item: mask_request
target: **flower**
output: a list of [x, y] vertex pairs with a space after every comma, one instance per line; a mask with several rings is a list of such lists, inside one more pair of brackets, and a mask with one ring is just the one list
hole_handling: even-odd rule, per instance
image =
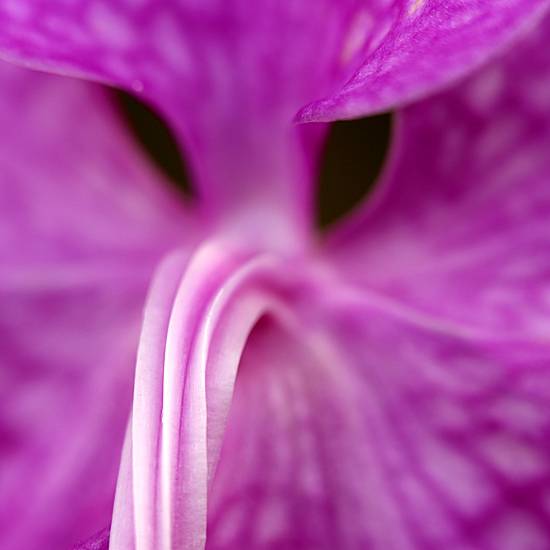
[[[103, 90], [84, 82], [2, 65], [0, 71], [0, 117], [4, 131], [0, 153], [0, 351], [2, 359], [0, 413], [0, 546], [6, 550], [62, 548], [92, 537], [82, 548], [138, 549], [247, 548], [428, 548], [525, 549], [548, 548], [550, 503], [549, 236], [550, 54], [545, 46], [550, 20], [542, 18], [548, 1], [524, 0], [487, 3], [473, 0], [280, 2], [131, 0], [100, 1], [5, 0], [0, 7], [0, 55], [28, 67], [107, 82], [138, 93], [161, 110], [187, 150], [199, 196], [193, 205], [179, 201], [137, 151]], [[373, 197], [324, 239], [317, 239], [312, 218], [313, 181], [326, 121], [354, 117], [399, 106], [390, 160]]]

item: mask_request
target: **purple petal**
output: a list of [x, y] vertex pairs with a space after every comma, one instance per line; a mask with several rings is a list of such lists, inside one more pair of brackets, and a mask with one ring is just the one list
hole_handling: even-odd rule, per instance
[[363, 213], [335, 236], [330, 248], [339, 269], [347, 278], [442, 320], [485, 332], [522, 335], [541, 340], [547, 339], [549, 314], [550, 238], [548, 228], [550, 216], [550, 156], [550, 55], [546, 45], [550, 22], [548, 18], [529, 39], [502, 59], [489, 65], [457, 88], [400, 112], [396, 125], [394, 149], [383, 181]]
[[[550, 378], [548, 345], [528, 344], [503, 338], [491, 340], [462, 334], [427, 317], [395, 307], [376, 296], [362, 291], [332, 295], [324, 290], [323, 297], [331, 305], [329, 330], [333, 340], [342, 352], [341, 376], [348, 379], [351, 389], [345, 403], [358, 412], [364, 435], [350, 441], [346, 451], [364, 457], [364, 471], [350, 474], [354, 509], [358, 515], [357, 526], [366, 532], [364, 548], [473, 548], [481, 550], [532, 548], [546, 548], [550, 543], [548, 496], [550, 489]], [[341, 489], [336, 498], [346, 497]]]
[[519, 0], [492, 2], [477, 0], [401, 0], [388, 7], [368, 45], [367, 53], [360, 67], [350, 80], [338, 91], [305, 107], [298, 115], [300, 121], [325, 121], [356, 117], [393, 108], [418, 99], [450, 83], [487, 60], [490, 55], [506, 46], [516, 36], [530, 30], [550, 5], [547, 0]]
[[385, 483], [380, 473], [373, 436], [367, 411], [375, 405], [369, 389], [349, 368], [325, 334], [302, 325], [298, 331], [281, 325], [276, 319], [267, 318], [257, 325], [248, 342], [240, 365], [224, 443], [210, 498], [207, 549], [268, 548], [376, 548], [409, 548], [407, 536], [398, 527], [399, 518], [395, 504], [389, 507]]
[[77, 545], [74, 550], [108, 550], [109, 546], [109, 528], [106, 528], [96, 534], [85, 542]]
[[7, 550], [69, 547], [109, 524], [119, 456], [131, 400], [131, 382], [144, 297], [152, 270], [164, 252], [185, 240], [185, 217], [155, 172], [142, 161], [101, 89], [67, 79], [42, 75], [2, 64], [0, 68], [0, 120], [4, 129], [0, 157], [0, 357], [2, 368], [0, 389], [0, 546]]
[[221, 456], [209, 497], [207, 549], [267, 548], [475, 548], [480, 550], [546, 548], [549, 538], [547, 501], [550, 467], [550, 372], [546, 367], [550, 354], [549, 348], [506, 341], [475, 341], [425, 322], [420, 316], [406, 316], [360, 291], [348, 294], [334, 282], [319, 287], [320, 295], [302, 294], [308, 318], [315, 319], [314, 328], [303, 323], [298, 330], [289, 330], [272, 318], [264, 318], [249, 337], [239, 368]]
[[206, 7], [192, 2], [173, 3], [166, 1], [130, 3], [121, 1], [88, 0], [76, 3], [21, 0], [4, 3], [0, 12], [0, 52], [8, 58], [34, 67], [107, 81], [142, 94], [164, 112], [184, 145], [206, 211], [217, 218], [238, 218], [252, 233], [265, 235], [255, 214], [260, 208], [281, 230], [269, 232], [272, 240], [287, 227], [292, 228], [278, 239], [287, 247], [292, 234], [302, 234], [311, 222], [312, 187], [309, 152], [303, 150], [302, 133], [309, 131], [288, 126], [299, 109], [314, 100], [329, 98], [310, 105], [301, 113], [302, 120], [322, 120], [359, 115], [401, 103], [448, 82], [483, 60], [532, 23], [549, 1], [545, 0], [512, 0], [498, 4], [476, 1], [373, 1], [368, 2], [321, 0], [312, 8], [307, 2], [262, 0], [253, 4], [240, 0], [210, 2]]
[[242, 218], [245, 210], [251, 218], [259, 201], [272, 217], [284, 219], [282, 224], [303, 224], [307, 190], [301, 191], [307, 179], [299, 130], [291, 130], [291, 121], [299, 108], [349, 76], [351, 59], [342, 59], [343, 44], [358, 8], [357, 0], [319, 1], [314, 10], [300, 2], [275, 2], [265, 0], [252, 4], [246, 1], [214, 2], [201, 7], [195, 2], [137, 2], [91, 0], [75, 3], [21, 0], [0, 7], [0, 52], [7, 58], [36, 68], [99, 79], [140, 93], [162, 110], [184, 144], [206, 209]]
[[[258, 110], [285, 111], [290, 118], [305, 101], [311, 100], [347, 75], [354, 51], [349, 52], [350, 31], [357, 33], [357, 12], [367, 8], [355, 0], [344, 0], [336, 4], [329, 0], [320, 0], [314, 9], [294, 0], [274, 3], [270, 0], [262, 0], [252, 5], [243, 0], [215, 1], [203, 6], [187, 0], [175, 4], [167, 0], [138, 2], [86, 0], [77, 3], [42, 0], [7, 1], [0, 7], [0, 53], [11, 60], [48, 71], [74, 74], [101, 80], [143, 93], [165, 108], [176, 101], [180, 114], [172, 113], [175, 117], [185, 120], [199, 114], [182, 110], [183, 107], [213, 110], [224, 118], [239, 110], [238, 117], [256, 115]], [[373, 17], [380, 8], [373, 1], [369, 12]], [[368, 34], [367, 22], [359, 27]], [[366, 17], [362, 12], [359, 24]]]
[[[529, 343], [473, 339], [426, 321], [419, 315], [407, 315], [364, 292], [321, 279], [294, 287], [287, 280], [296, 276], [294, 270], [267, 257], [232, 253], [225, 242], [209, 242], [189, 262], [177, 255], [168, 259], [158, 273], [148, 302], [138, 361], [129, 455], [123, 460], [110, 548], [307, 548], [478, 548], [482, 550], [529, 547], [544, 548], [550, 537], [546, 522], [550, 451], [548, 347]], [[292, 313], [284, 306], [288, 299], [295, 307]]]

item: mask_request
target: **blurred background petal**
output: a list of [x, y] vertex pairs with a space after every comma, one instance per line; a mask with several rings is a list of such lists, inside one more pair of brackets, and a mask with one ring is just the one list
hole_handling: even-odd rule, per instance
[[166, 251], [183, 242], [191, 244], [196, 235], [186, 213], [157, 173], [141, 158], [105, 93], [97, 86], [16, 68], [0, 64], [0, 119], [3, 130], [0, 142], [0, 442], [0, 546], [5, 550], [68, 547], [104, 527], [109, 522], [120, 451], [130, 405], [134, 360], [145, 292], [156, 262]]
[[482, 332], [512, 335], [548, 342], [550, 255], [550, 236], [547, 226], [550, 215], [550, 55], [546, 46], [550, 23], [548, 18], [529, 37], [500, 59], [490, 64], [452, 90], [406, 109], [397, 115], [390, 157], [381, 181], [361, 211], [335, 231], [329, 241], [329, 252], [342, 275], [360, 285], [376, 290], [406, 306], [445, 322], [461, 323]]
[[[506, 338], [492, 339], [470, 334], [371, 296], [349, 295], [347, 299], [324, 290], [323, 296], [328, 305], [325, 328], [340, 351], [340, 375], [352, 390], [345, 401], [346, 406], [360, 417], [364, 437], [352, 438], [347, 447], [335, 451], [335, 456], [364, 456], [363, 465], [355, 474], [349, 469], [350, 484], [332, 492], [345, 502], [345, 487], [352, 512], [341, 515], [369, 534], [362, 539], [365, 548], [441, 548], [486, 550], [532, 548], [545, 548], [550, 540], [548, 498], [550, 487], [550, 350], [548, 345], [523, 342]], [[343, 468], [344, 459], [333, 458], [332, 469]], [[344, 430], [334, 430], [341, 439]], [[340, 500], [328, 500], [334, 506]]]

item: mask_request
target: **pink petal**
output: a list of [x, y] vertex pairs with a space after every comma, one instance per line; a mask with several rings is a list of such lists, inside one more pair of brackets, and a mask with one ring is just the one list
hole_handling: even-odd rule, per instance
[[374, 439], [376, 427], [369, 415], [376, 404], [368, 386], [342, 359], [341, 352], [326, 334], [301, 324], [298, 331], [281, 325], [277, 319], [267, 318], [257, 325], [248, 342], [240, 365], [224, 443], [209, 502], [207, 549], [270, 548], [410, 548], [409, 539], [399, 526], [398, 506], [390, 502], [376, 452]]
[[547, 340], [550, 308], [550, 234], [548, 230], [550, 215], [550, 156], [550, 54], [546, 46], [550, 19], [546, 20], [525, 42], [500, 60], [487, 66], [457, 88], [402, 111], [397, 120], [391, 159], [382, 182], [363, 212], [335, 235], [329, 249], [338, 270], [347, 278], [364, 287], [376, 290], [405, 306], [438, 318], [439, 322], [456, 324], [485, 334], [518, 335], [541, 341]]
[[493, 54], [509, 44], [513, 38], [531, 30], [534, 24], [545, 12], [550, 4], [547, 0], [520, 0], [489, 2], [478, 0], [401, 0], [391, 4], [375, 20], [366, 10], [365, 17], [374, 28], [359, 68], [346, 84], [336, 92], [303, 108], [297, 118], [302, 121], [324, 121], [356, 117], [393, 108], [420, 98], [451, 83], [484, 62]]
[[[120, 451], [131, 400], [131, 381], [143, 302], [151, 271], [164, 252], [186, 240], [186, 219], [158, 175], [142, 161], [102, 91], [97, 87], [61, 78], [41, 75], [2, 64], [0, 68], [0, 120], [4, 129], [0, 151], [0, 359], [0, 544], [3, 550], [25, 550], [68, 547], [102, 529], [109, 522]], [[189, 245], [194, 232], [188, 231]]]
[[548, 346], [473, 338], [389, 306], [363, 291], [328, 282], [322, 272], [304, 286], [296, 276], [304, 270], [268, 257], [232, 252], [227, 243], [211, 241], [188, 262], [176, 255], [168, 259], [158, 273], [149, 300], [138, 362], [131, 435], [127, 442], [134, 455], [122, 463], [110, 548], [326, 548], [472, 548], [487, 550], [545, 547], [550, 537], [546, 523], [550, 453]]
[[546, 368], [550, 355], [549, 347], [508, 341], [475, 340], [391, 308], [360, 291], [345, 296], [345, 288], [323, 282], [316, 293], [302, 292], [299, 308], [310, 321], [302, 320], [297, 331], [280, 325], [276, 318], [263, 318], [249, 338], [240, 364], [220, 460], [209, 497], [207, 548], [389, 548], [393, 549], [472, 548], [481, 550], [545, 548], [550, 540], [548, 498], [550, 487], [550, 371]]
[[166, 260], [157, 275], [148, 301], [138, 357], [131, 428], [126, 443], [132, 450], [122, 461], [110, 542], [112, 549], [200, 548], [205, 544], [209, 485], [217, 463], [240, 356], [248, 335], [261, 315], [279, 309], [270, 280], [274, 262], [268, 257], [255, 257], [232, 250], [228, 243], [212, 241], [203, 245], [188, 264], [185, 256], [175, 255]]

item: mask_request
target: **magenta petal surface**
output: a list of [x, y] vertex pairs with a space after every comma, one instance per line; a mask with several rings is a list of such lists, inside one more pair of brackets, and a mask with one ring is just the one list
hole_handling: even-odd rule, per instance
[[0, 548], [8, 550], [67, 548], [109, 524], [120, 451], [131, 400], [131, 383], [143, 304], [151, 272], [164, 252], [194, 234], [186, 229], [185, 216], [155, 172], [140, 157], [100, 88], [68, 79], [47, 76], [2, 64], [0, 68], [0, 120], [3, 131], [0, 149], [0, 379]]
[[419, 550], [441, 548], [488, 550], [546, 547], [550, 538], [547, 502], [550, 468], [550, 373], [547, 368], [550, 353], [549, 346], [472, 338], [391, 307], [376, 297], [324, 284], [318, 288], [320, 295], [301, 293], [307, 318], [296, 327], [280, 324], [276, 318], [263, 318], [249, 337], [239, 367], [220, 460], [209, 497], [207, 549], [272, 548], [380, 548]]
[[[355, 475], [347, 471], [353, 493], [349, 488], [347, 497], [354, 496], [352, 508], [357, 511], [357, 523], [367, 534], [358, 545], [342, 545], [346, 548], [434, 549], [439, 548], [489, 550], [535, 548], [547, 548], [550, 543], [548, 496], [550, 489], [550, 349], [548, 344], [523, 343], [505, 338], [498, 340], [463, 334], [431, 319], [393, 307], [376, 296], [357, 293], [337, 297], [324, 291], [325, 302], [330, 304], [328, 331], [342, 353], [341, 376], [350, 378], [350, 389], [346, 403], [357, 411], [364, 436], [350, 441], [346, 453], [364, 456], [363, 469]], [[342, 490], [331, 486], [338, 499], [347, 496]]]
[[254, 213], [261, 209], [282, 236], [286, 248], [293, 241], [302, 241], [311, 223], [312, 186], [311, 156], [316, 158], [317, 140], [303, 139], [304, 129], [292, 129], [289, 123], [303, 106], [300, 120], [327, 120], [358, 115], [399, 104], [439, 86], [479, 63], [531, 22], [541, 12], [548, 0], [512, 0], [495, 4], [473, 0], [459, 2], [386, 0], [322, 0], [313, 7], [299, 0], [249, 2], [245, 0], [215, 1], [200, 5], [195, 2], [148, 1], [131, 3], [120, 0], [85, 0], [77, 3], [19, 0], [0, 5], [0, 55], [31, 67], [105, 81], [140, 94], [164, 113], [185, 150], [205, 214], [219, 221], [242, 219], [247, 232], [266, 235]]
[[548, 334], [550, 258], [550, 239], [547, 226], [550, 215], [550, 156], [550, 56], [546, 47], [550, 23], [548, 19], [529, 38], [501, 59], [487, 66], [455, 89], [402, 111], [397, 118], [393, 150], [385, 175], [364, 211], [334, 235], [330, 251], [342, 275], [358, 284], [381, 292], [405, 306], [435, 316], [443, 322], [457, 323], [483, 333], [515, 335], [546, 342]]
[[134, 91], [153, 103], [165, 114], [184, 146], [205, 208], [218, 214], [253, 209], [250, 205], [259, 202], [270, 206], [270, 215], [289, 218], [304, 216], [292, 210], [305, 209], [303, 163], [300, 139], [291, 128], [292, 118], [299, 108], [347, 77], [353, 52], [342, 57], [343, 44], [360, 5], [357, 0], [320, 0], [313, 9], [300, 1], [276, 2], [265, 0], [251, 3], [243, 0], [217, 1], [207, 3], [159, 1], [138, 2], [90, 0], [75, 3], [19, 0], [0, 5], [0, 53], [7, 59], [46, 70], [97, 79]]
[[[218, 101], [243, 99], [241, 116], [253, 113], [258, 107], [278, 110], [284, 105], [295, 110], [304, 102], [318, 98], [319, 94], [335, 92], [359, 64], [359, 69], [341, 91], [307, 109], [307, 118], [334, 119], [343, 115], [352, 116], [379, 108], [381, 99], [395, 104], [441, 84], [482, 60], [549, 5], [547, 0], [508, 0], [500, 2], [423, 0], [320, 1], [314, 7], [295, 0], [279, 2], [264, 0], [251, 4], [243, 0], [213, 1], [200, 5], [191, 1], [148, 0], [137, 2], [86, 0], [77, 3], [46, 0], [8, 0], [0, 8], [0, 49], [7, 58], [49, 70], [68, 72], [105, 80], [155, 97], [161, 104], [174, 100], [177, 90], [181, 101], [197, 101], [197, 91]], [[216, 106], [208, 100], [209, 109]]]
[[450, 81], [481, 62], [533, 22], [547, 4], [548, 0], [508, 0], [499, 2], [426, 0], [321, 1], [313, 6], [298, 0], [248, 2], [244, 0], [201, 2], [159, 0], [139, 2], [92, 0], [65, 2], [17, 0], [0, 5], [0, 54], [8, 59], [45, 70], [97, 79], [137, 92], [157, 106], [166, 115], [184, 147], [205, 209], [217, 217], [249, 217], [249, 225], [259, 225], [250, 213], [261, 207], [280, 227], [291, 226], [296, 235], [311, 221], [311, 175], [308, 171], [310, 151], [303, 152], [300, 129], [292, 130], [288, 124], [303, 106], [299, 120], [326, 120], [355, 116], [401, 104]]
[[273, 318], [264, 318], [251, 335], [241, 361], [219, 466], [214, 480], [209, 507], [207, 549], [305, 548], [309, 549], [352, 548], [373, 548], [383, 540], [385, 548], [409, 548], [407, 534], [398, 528], [399, 516], [394, 502], [388, 509], [388, 495], [376, 453], [377, 442], [373, 438], [375, 427], [366, 412], [376, 407], [371, 391], [353, 371], [327, 334], [301, 323], [295, 330]]
[[376, 458], [380, 502], [374, 509], [367, 507], [363, 517], [373, 518], [367, 547], [414, 548], [470, 548], [478, 550], [545, 548], [550, 544], [548, 497], [550, 490], [549, 408], [550, 404], [550, 345], [548, 337], [550, 262], [548, 224], [550, 209], [548, 149], [550, 145], [550, 58], [546, 45], [550, 24], [548, 20], [521, 45], [502, 58], [483, 68], [459, 87], [401, 111], [396, 122], [394, 147], [382, 182], [363, 211], [333, 234], [327, 250], [338, 277], [330, 278], [319, 294], [329, 308], [327, 332], [338, 346], [362, 396], [363, 416], [371, 434], [364, 448]]
[[389, 3], [381, 16], [383, 23], [366, 16], [369, 25], [376, 26], [374, 35], [368, 44], [364, 59], [357, 71], [340, 90], [303, 108], [297, 119], [301, 121], [327, 121], [361, 116], [394, 108], [420, 98], [450, 83], [487, 60], [489, 56], [508, 45], [514, 37], [530, 30], [550, 5], [547, 0], [520, 0], [489, 2], [477, 0], [407, 0]]

